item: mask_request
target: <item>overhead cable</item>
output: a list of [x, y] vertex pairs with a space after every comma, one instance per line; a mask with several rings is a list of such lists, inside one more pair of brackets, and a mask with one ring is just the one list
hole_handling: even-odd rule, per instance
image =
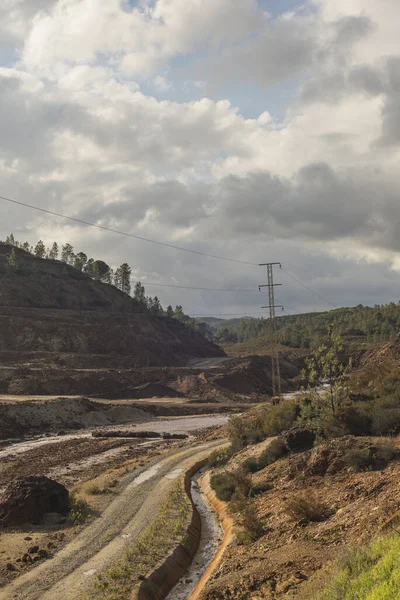
[[258, 264], [237, 259], [220, 256], [170, 244], [147, 238], [130, 233], [108, 227], [93, 223], [84, 220], [60, 213], [9, 198], [4, 196], [0, 196], [1, 200], [17, 205], [32, 209], [47, 214], [85, 225], [121, 235], [149, 243], [177, 250], [215, 259], [252, 266], [258, 266]]

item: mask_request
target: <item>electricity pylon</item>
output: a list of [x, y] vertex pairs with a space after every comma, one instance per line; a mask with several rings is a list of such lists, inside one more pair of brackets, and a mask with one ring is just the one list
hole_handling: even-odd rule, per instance
[[275, 308], [285, 308], [281, 305], [275, 305], [275, 297], [274, 288], [282, 284], [274, 284], [273, 277], [273, 267], [278, 265], [281, 269], [281, 263], [265, 263], [258, 266], [266, 266], [267, 268], [268, 284], [259, 286], [259, 291], [263, 288], [268, 287], [269, 306], [265, 306], [261, 308], [269, 309], [269, 313], [271, 326], [273, 347], [271, 359], [272, 363], [272, 388], [274, 396], [281, 396], [281, 380], [280, 375], [279, 352], [276, 317]]

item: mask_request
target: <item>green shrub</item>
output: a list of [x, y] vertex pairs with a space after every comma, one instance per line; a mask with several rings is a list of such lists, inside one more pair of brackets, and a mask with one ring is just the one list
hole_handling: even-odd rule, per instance
[[295, 520], [304, 523], [325, 521], [328, 515], [325, 506], [321, 503], [311, 494], [297, 494], [290, 499], [286, 504], [285, 509], [286, 513]]
[[231, 452], [230, 449], [217, 449], [212, 452], [209, 458], [207, 463], [210, 468], [214, 468], [219, 467], [226, 465], [229, 460], [231, 456]]
[[239, 451], [246, 447], [247, 443], [247, 431], [246, 424], [243, 418], [238, 416], [234, 416], [230, 418], [228, 426], [228, 436], [231, 443], [232, 452], [234, 453]]
[[264, 533], [264, 529], [261, 521], [258, 516], [256, 508], [253, 502], [248, 499], [245, 507], [241, 514], [241, 524], [244, 530], [243, 534], [242, 539], [245, 543], [252, 543], [258, 540]]
[[400, 408], [383, 408], [379, 403], [372, 411], [372, 422], [371, 431], [372, 435], [380, 436], [387, 435], [397, 435], [400, 431]]
[[251, 473], [254, 473], [260, 470], [261, 470], [258, 460], [256, 457], [251, 457], [244, 461], [243, 464], [243, 469]]
[[260, 467], [260, 470], [273, 463], [280, 458], [284, 456], [288, 453], [288, 449], [284, 440], [279, 437], [271, 442], [264, 452], [259, 456], [258, 463]]
[[220, 473], [212, 476], [210, 482], [212, 488], [215, 492], [218, 499], [226, 502], [230, 501], [236, 489], [236, 483], [235, 479], [233, 475], [229, 473]]
[[250, 496], [253, 497], [260, 495], [264, 493], [273, 489], [273, 485], [272, 484], [268, 482], [263, 482], [265, 483], [261, 483], [253, 485], [250, 492]]
[[296, 402], [288, 401], [284, 401], [276, 406], [271, 407], [268, 411], [265, 412], [263, 423], [263, 431], [266, 437], [273, 437], [292, 427], [296, 421], [298, 406]]
[[331, 581], [323, 591], [320, 590], [313, 596], [314, 600], [354, 600], [358, 599], [373, 600], [394, 600], [400, 597], [400, 566], [398, 558], [400, 553], [400, 537], [395, 535], [375, 540], [366, 548], [358, 548], [350, 552], [338, 567]]
[[69, 496], [69, 515], [70, 519], [74, 525], [78, 525], [82, 524], [86, 521], [92, 517], [92, 513], [90, 505], [85, 500], [78, 498], [74, 492], [71, 492]]

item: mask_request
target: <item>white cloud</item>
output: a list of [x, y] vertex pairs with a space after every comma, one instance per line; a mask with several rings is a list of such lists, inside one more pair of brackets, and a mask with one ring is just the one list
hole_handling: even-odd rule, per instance
[[[66, 0], [14, 2], [11, 10], [0, 0], [3, 53], [9, 57], [0, 68], [0, 189], [3, 194], [111, 226], [222, 255], [233, 255], [256, 262], [273, 254], [306, 271], [325, 268], [337, 281], [348, 282], [352, 267], [363, 271], [352, 298], [364, 294], [368, 280], [394, 276], [391, 268], [399, 269], [398, 168], [400, 153], [400, 43], [395, 25], [397, 2], [374, 0], [313, 0], [316, 11], [299, 10], [272, 20], [254, 0], [146, 0], [133, 7], [118, 0]], [[207, 285], [210, 276], [233, 284], [252, 279], [245, 269], [215, 264], [171, 251], [160, 253], [157, 246], [131, 246], [128, 240], [108, 237], [95, 230], [65, 225], [36, 213], [23, 213], [12, 206], [0, 228], [0, 238], [16, 228], [22, 236], [60, 236], [112, 262], [125, 258], [135, 263], [138, 275], [154, 279], [155, 273], [189, 285], [195, 279]], [[279, 123], [261, 90], [284, 80], [301, 82], [301, 92]], [[249, 88], [259, 109], [259, 117], [247, 118], [242, 114], [241, 98], [248, 102]], [[147, 93], [154, 88], [175, 100], [160, 101]], [[228, 98], [234, 85], [237, 107]], [[319, 272], [316, 284], [328, 285]], [[214, 97], [202, 97], [213, 85]], [[380, 276], [379, 263], [388, 266]], [[293, 297], [302, 306], [303, 298]]]

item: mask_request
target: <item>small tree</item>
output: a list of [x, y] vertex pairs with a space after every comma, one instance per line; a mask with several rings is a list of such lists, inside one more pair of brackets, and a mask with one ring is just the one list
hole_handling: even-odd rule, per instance
[[182, 321], [184, 318], [185, 317], [182, 306], [181, 305], [177, 305], [174, 312], [174, 318], [180, 321]]
[[145, 289], [141, 283], [140, 281], [135, 284], [134, 289], [134, 297], [137, 301], [141, 303], [146, 304]]
[[338, 416], [338, 412], [348, 399], [347, 373], [350, 365], [345, 365], [339, 355], [344, 351], [340, 336], [329, 329], [329, 344], [320, 346], [310, 358], [306, 359], [306, 368], [303, 372], [303, 378], [307, 379], [308, 384], [304, 394], [305, 398], [303, 402], [302, 413], [302, 420], [313, 421], [315, 426], [322, 429], [322, 423]]
[[114, 286], [118, 288], [119, 289], [121, 289], [122, 283], [122, 275], [121, 268], [119, 267], [115, 270], [114, 275]]
[[15, 237], [14, 239], [14, 234], [11, 233], [8, 237], [7, 235], [6, 242], [4, 242], [8, 245], [12, 246], [16, 246]]
[[130, 266], [126, 263], [124, 263], [120, 266], [121, 274], [121, 290], [126, 293], [130, 295], [131, 287], [131, 281], [130, 283], [131, 275], [131, 270]]
[[44, 244], [42, 240], [39, 240], [35, 247], [34, 252], [35, 255], [40, 258], [44, 258], [45, 257], [46, 249]]
[[74, 259], [74, 252], [73, 248], [71, 244], [68, 243], [63, 246], [62, 245], [61, 257], [61, 261], [65, 263], [69, 264], [73, 263]]
[[73, 265], [77, 270], [82, 271], [87, 261], [87, 256], [84, 252], [80, 252], [74, 256], [74, 261]]
[[168, 318], [173, 318], [174, 316], [174, 311], [171, 305], [170, 304], [167, 308], [166, 313]]
[[154, 315], [160, 315], [163, 313], [163, 309], [159, 300], [157, 296], [153, 298], [149, 297], [147, 301], [147, 303], [150, 313]]
[[15, 251], [14, 246], [7, 258], [7, 267], [10, 271], [14, 271], [17, 270], [18, 266], [18, 258]]
[[58, 246], [59, 245], [55, 242], [54, 242], [49, 252], [49, 259], [56, 260], [57, 260], [59, 251]]

